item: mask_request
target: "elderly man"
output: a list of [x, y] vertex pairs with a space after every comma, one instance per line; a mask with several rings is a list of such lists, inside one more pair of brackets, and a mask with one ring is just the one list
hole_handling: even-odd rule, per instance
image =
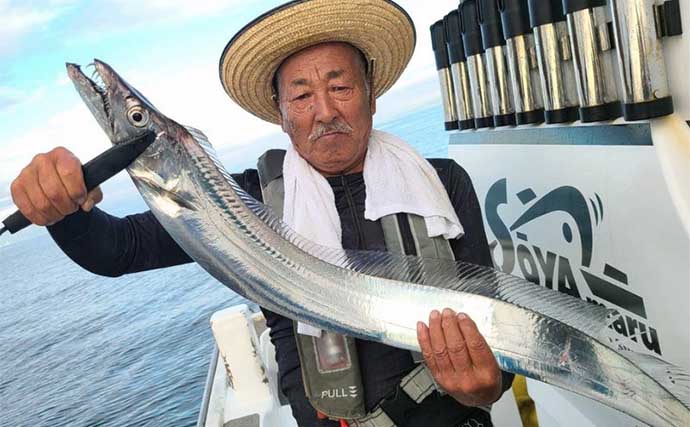
[[[260, 159], [259, 168], [233, 176], [239, 184], [256, 198], [283, 212], [283, 218], [298, 232], [321, 244], [355, 249], [386, 250], [424, 256], [429, 247], [438, 248], [428, 256], [444, 256], [484, 265], [491, 263], [478, 204], [469, 176], [451, 160], [423, 160], [408, 145], [392, 136], [371, 129], [377, 98], [396, 81], [412, 55], [415, 33], [410, 17], [397, 5], [389, 0], [311, 0], [292, 2], [271, 11], [249, 24], [230, 41], [221, 59], [221, 79], [230, 97], [246, 110], [270, 122], [279, 124], [293, 143], [287, 153], [272, 151]], [[281, 389], [288, 397], [299, 426], [338, 425], [334, 420], [347, 419], [351, 425], [382, 426], [490, 426], [489, 406], [511, 385], [512, 375], [501, 372], [489, 348], [471, 319], [448, 308], [430, 313], [428, 324], [418, 323], [418, 338], [425, 364], [418, 365], [412, 353], [373, 342], [354, 340], [308, 327], [264, 310], [276, 351]], [[93, 207], [103, 198], [99, 190], [86, 194], [79, 161], [66, 149], [58, 148], [36, 157], [12, 184], [12, 195], [18, 207], [34, 224], [47, 225], [52, 236], [67, 255], [84, 268], [101, 275], [114, 276], [175, 265], [191, 261], [149, 212], [120, 219]], [[320, 388], [345, 384], [357, 384], [364, 388], [359, 400], [316, 392]], [[319, 349], [327, 353], [334, 348], [345, 356], [329, 366]]]

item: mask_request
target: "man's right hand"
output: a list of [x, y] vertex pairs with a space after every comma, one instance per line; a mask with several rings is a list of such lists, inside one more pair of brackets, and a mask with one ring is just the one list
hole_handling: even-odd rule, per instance
[[48, 152], [36, 155], [29, 165], [25, 167], [11, 185], [11, 194], [15, 204], [26, 218], [34, 224], [43, 226], [57, 223], [80, 208], [87, 212], [104, 198], [99, 187], [88, 193], [85, 186], [81, 163], [77, 157], [65, 148], [59, 147]]

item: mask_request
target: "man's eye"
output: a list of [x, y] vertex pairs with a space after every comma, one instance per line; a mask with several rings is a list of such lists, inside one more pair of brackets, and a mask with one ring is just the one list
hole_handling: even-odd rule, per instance
[[342, 86], [341, 86], [334, 87], [334, 90], [337, 91], [345, 91], [351, 89], [348, 87]]
[[301, 94], [293, 98], [294, 101], [304, 100], [308, 98], [311, 95], [308, 93], [303, 93], [305, 94]]

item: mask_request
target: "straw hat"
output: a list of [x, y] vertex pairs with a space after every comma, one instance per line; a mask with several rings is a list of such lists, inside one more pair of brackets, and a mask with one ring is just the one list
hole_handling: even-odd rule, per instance
[[416, 39], [414, 25], [408, 14], [392, 0], [298, 0], [289, 2], [262, 15], [247, 25], [234, 36], [225, 48], [220, 60], [220, 77], [225, 90], [232, 99], [247, 111], [268, 122], [279, 124], [279, 113], [273, 100], [272, 79], [279, 66], [290, 55], [310, 46], [324, 42], [337, 41], [349, 43], [363, 52], [369, 61], [374, 61], [373, 89], [376, 98], [387, 91], [399, 78], [412, 56]]

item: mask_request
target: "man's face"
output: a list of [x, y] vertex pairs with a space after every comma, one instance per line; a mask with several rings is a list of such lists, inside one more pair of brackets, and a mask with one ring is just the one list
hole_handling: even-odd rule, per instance
[[356, 49], [344, 43], [324, 43], [303, 50], [289, 57], [281, 66], [278, 77], [281, 126], [289, 136], [297, 152], [318, 171], [327, 176], [362, 171], [372, 124], [372, 116], [375, 110], [375, 102], [369, 94], [361, 57]]

